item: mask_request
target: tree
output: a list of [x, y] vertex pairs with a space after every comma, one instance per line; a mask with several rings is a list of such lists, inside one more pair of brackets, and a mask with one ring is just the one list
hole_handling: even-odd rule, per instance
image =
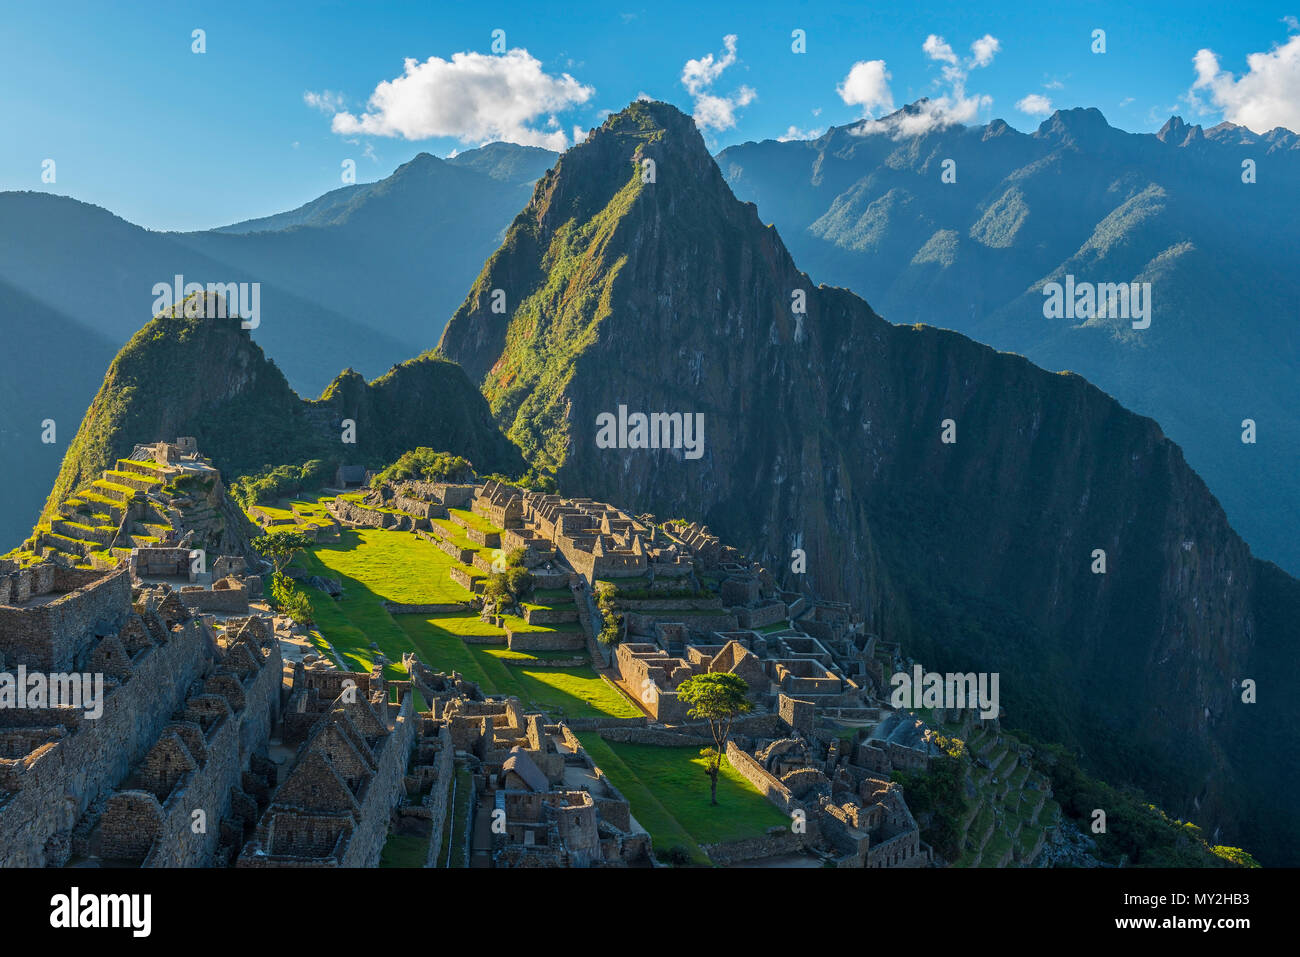
[[298, 552], [310, 546], [313, 542], [303, 533], [295, 531], [270, 532], [253, 540], [251, 544], [256, 551], [271, 560], [274, 569], [271, 579], [270, 595], [277, 607], [300, 625], [309, 626], [314, 623], [310, 602], [306, 594], [295, 587], [291, 579], [282, 572]]
[[678, 698], [690, 705], [687, 716], [707, 719], [715, 747], [702, 749], [701, 754], [707, 761], [705, 771], [711, 782], [711, 803], [717, 806], [716, 791], [721, 762], [733, 720], [739, 715], [752, 710], [752, 705], [746, 697], [749, 688], [747, 682], [736, 674], [720, 672], [698, 675], [684, 681], [677, 689]]
[[297, 531], [283, 531], [265, 534], [253, 540], [251, 544], [256, 551], [271, 560], [275, 575], [280, 575], [284, 569], [298, 552], [310, 546], [313, 542], [304, 534]]
[[535, 578], [527, 569], [517, 565], [512, 567], [507, 567], [505, 571], [491, 573], [484, 587], [484, 597], [491, 599], [500, 607], [517, 605], [521, 599], [533, 590], [535, 583]]
[[610, 582], [598, 582], [596, 589], [596, 601], [602, 620], [601, 629], [596, 638], [610, 650], [611, 658], [617, 645], [625, 639], [625, 621], [623, 616], [618, 615], [614, 607], [614, 602], [618, 589]]

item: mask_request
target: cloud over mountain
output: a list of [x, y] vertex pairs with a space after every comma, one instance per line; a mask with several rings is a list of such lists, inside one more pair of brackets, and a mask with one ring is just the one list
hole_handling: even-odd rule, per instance
[[1252, 53], [1247, 56], [1248, 71], [1239, 78], [1221, 67], [1218, 55], [1208, 48], [1199, 49], [1193, 60], [1197, 78], [1188, 94], [1194, 103], [1200, 105], [1199, 91], [1207, 92], [1213, 107], [1222, 111], [1225, 120], [1262, 134], [1279, 126], [1300, 132], [1300, 35], [1292, 35], [1287, 42], [1268, 51]]
[[935, 78], [935, 86], [944, 88], [940, 95], [919, 101], [910, 108], [875, 119], [870, 114], [878, 108], [885, 112], [891, 112], [893, 100], [888, 84], [890, 77], [884, 60], [862, 61], [855, 63], [837, 91], [846, 104], [863, 106], [867, 116], [853, 131], [858, 135], [886, 134], [896, 139], [921, 134], [932, 129], [973, 122], [981, 109], [991, 106], [992, 98], [985, 94], [966, 94], [966, 84], [970, 71], [990, 65], [1001, 48], [1001, 42], [995, 37], [987, 33], [970, 44], [971, 55], [963, 60], [942, 36], [929, 33], [922, 45], [922, 50], [931, 61], [942, 64], [941, 79]]
[[402, 76], [379, 83], [369, 98], [367, 111], [358, 116], [346, 111], [334, 113], [332, 131], [345, 135], [364, 134], [418, 140], [446, 135], [474, 145], [497, 140], [563, 151], [570, 144], [563, 129], [536, 129], [537, 120], [588, 101], [595, 91], [567, 73], [557, 75], [546, 73], [541, 62], [524, 49], [518, 47], [498, 56], [469, 52], [454, 53], [449, 61], [435, 56], [423, 62], [407, 57]]
[[683, 67], [681, 82], [694, 101], [694, 120], [700, 129], [726, 130], [734, 127], [736, 123], [735, 110], [753, 102], [757, 95], [755, 89], [743, 84], [733, 93], [722, 97], [708, 91], [725, 70], [736, 62], [737, 34], [728, 34], [723, 38], [725, 53], [716, 60], [712, 52], [699, 59], [689, 59]]

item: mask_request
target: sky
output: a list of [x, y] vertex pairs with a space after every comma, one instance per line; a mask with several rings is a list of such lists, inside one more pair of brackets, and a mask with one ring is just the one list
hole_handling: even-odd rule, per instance
[[[1300, 131], [1300, 0], [1231, 5], [1186, 2], [1059, 4], [1025, 3], [930, 3], [923, 9], [894, 4], [757, 2], [717, 4], [606, 0], [596, 3], [269, 3], [99, 2], [22, 3], [0, 0], [0, 190], [41, 190], [103, 206], [133, 223], [159, 230], [199, 230], [291, 209], [345, 183], [350, 160], [357, 183], [379, 180], [422, 150], [444, 157], [498, 139], [564, 149], [638, 96], [665, 100], [692, 114], [712, 150], [751, 140], [813, 137], [831, 125], [864, 124], [864, 130], [899, 136], [933, 123], [1004, 121], [1032, 132], [1054, 108], [1097, 107], [1117, 128], [1154, 132], [1173, 114], [1207, 126], [1226, 120], [1263, 132], [1277, 125]], [[893, 109], [927, 96], [931, 106], [903, 130], [878, 122]]]

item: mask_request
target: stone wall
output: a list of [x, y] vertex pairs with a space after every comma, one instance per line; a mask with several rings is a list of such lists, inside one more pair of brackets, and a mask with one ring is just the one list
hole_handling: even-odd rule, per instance
[[786, 621], [788, 617], [788, 610], [784, 602], [775, 602], [754, 608], [742, 607], [735, 609], [739, 625], [743, 628], [750, 629], [760, 628], [780, 622]]
[[526, 651], [536, 651], [577, 650], [584, 649], [586, 645], [586, 636], [582, 631], [568, 632], [515, 632], [506, 627], [508, 645], [511, 650]]
[[[123, 568], [108, 574], [91, 573], [95, 579], [76, 586], [80, 576], [59, 576], [55, 571], [43, 572], [46, 577], [53, 575], [42, 594], [61, 591], [64, 584], [75, 587], [47, 604], [26, 607], [0, 606], [0, 653], [10, 668], [21, 664], [32, 670], [51, 672], [74, 672], [97, 641], [97, 636], [115, 633], [122, 625], [131, 608], [131, 581], [128, 569]], [[17, 593], [10, 600], [28, 600], [35, 592], [31, 590], [32, 576], [24, 579], [27, 594]], [[52, 569], [56, 566], [45, 565], [37, 568]]]
[[393, 615], [402, 614], [419, 614], [423, 615], [458, 614], [465, 612], [470, 606], [467, 602], [435, 604], [408, 604], [386, 601], [382, 603], [386, 611]]
[[[141, 761], [184, 700], [189, 685], [208, 667], [210, 642], [198, 620], [191, 620], [167, 632], [165, 643], [144, 648], [131, 658], [131, 676], [113, 688], [106, 686], [103, 715], [96, 720], [78, 720], [72, 730], [31, 762], [9, 762], [24, 765], [9, 779], [18, 786], [16, 792], [0, 805], [0, 844], [6, 865], [36, 867], [63, 864], [72, 829], [93, 803], [103, 799]], [[11, 715], [0, 713], [0, 726], [11, 720]]]
[[241, 584], [235, 587], [212, 589], [195, 586], [183, 587], [179, 593], [181, 601], [188, 607], [204, 612], [218, 612], [234, 614], [247, 614], [249, 610], [249, 598], [247, 586]]
[[343, 867], [376, 867], [387, 839], [390, 815], [404, 794], [404, 778], [419, 719], [414, 713], [412, 696], [408, 694], [404, 697], [393, 729], [383, 740], [377, 754], [378, 766], [367, 790], [361, 812], [361, 820], [354, 831], [343, 861]]
[[654, 728], [634, 727], [603, 728], [599, 730], [600, 737], [606, 740], [624, 743], [645, 744], [666, 747], [682, 747], [687, 746], [703, 748], [713, 746], [713, 739], [707, 735], [685, 733]]
[[571, 604], [552, 608], [533, 607], [525, 609], [525, 619], [529, 624], [536, 625], [564, 624], [578, 621], [578, 613], [576, 605]]
[[[796, 834], [790, 826], [778, 825], [768, 829], [764, 835], [739, 841], [713, 844], [707, 844], [700, 846], [716, 866], [730, 866], [762, 859], [799, 853], [812, 842], [808, 833]], [[809, 821], [809, 831], [816, 831], [815, 821]]]
[[737, 746], [734, 741], [728, 739], [726, 751], [728, 760], [735, 769], [776, 806], [787, 813], [799, 806], [788, 788], [771, 774], [749, 754]]
[[653, 635], [655, 623], [665, 623], [680, 624], [692, 635], [710, 636], [715, 632], [725, 632], [738, 630], [738, 623], [736, 617], [730, 613], [715, 615], [683, 615], [674, 618], [669, 612], [660, 613], [630, 612], [626, 615], [629, 632], [638, 635]]

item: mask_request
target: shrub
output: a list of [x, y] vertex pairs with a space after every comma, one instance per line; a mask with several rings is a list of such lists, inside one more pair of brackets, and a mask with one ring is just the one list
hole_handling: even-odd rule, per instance
[[295, 623], [307, 627], [315, 625], [310, 602], [305, 592], [296, 588], [292, 580], [282, 573], [276, 573], [272, 576], [271, 587], [271, 596], [274, 603], [279, 610], [290, 617]]
[[414, 480], [462, 483], [474, 481], [475, 474], [471, 463], [462, 457], [424, 447], [420, 447], [402, 454], [396, 461], [381, 471], [376, 478], [376, 483], [391, 483], [403, 480]]
[[309, 489], [320, 487], [327, 482], [335, 463], [313, 458], [300, 466], [291, 465], [269, 466], [254, 474], [241, 476], [232, 482], [229, 489], [230, 494], [243, 508], [248, 509], [257, 504], [270, 502]]

